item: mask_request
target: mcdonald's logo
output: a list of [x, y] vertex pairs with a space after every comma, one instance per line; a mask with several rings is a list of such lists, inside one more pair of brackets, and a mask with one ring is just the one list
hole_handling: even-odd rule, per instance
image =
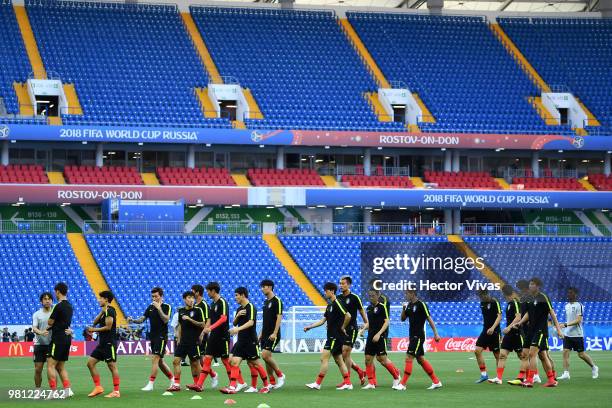
[[20, 356], [20, 357], [24, 356], [22, 344], [18, 342], [14, 342], [9, 345], [8, 354], [9, 357], [16, 356]]

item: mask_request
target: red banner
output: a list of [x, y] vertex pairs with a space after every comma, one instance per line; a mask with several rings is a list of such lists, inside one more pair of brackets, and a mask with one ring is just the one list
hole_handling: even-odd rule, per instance
[[[474, 352], [477, 338], [473, 337], [443, 337], [439, 342], [435, 342], [433, 338], [426, 339], [424, 346], [426, 352], [441, 352], [443, 351]], [[408, 338], [392, 338], [391, 347], [392, 351], [401, 352], [406, 352], [408, 348], [409, 340]]]
[[[0, 357], [33, 357], [34, 347], [33, 342], [2, 342], [0, 345]], [[85, 342], [81, 341], [73, 341], [71, 344], [70, 356], [85, 356]]]
[[28, 203], [60, 203], [83, 204], [99, 204], [105, 199], [117, 198], [125, 200], [171, 200], [184, 199], [186, 204], [226, 205], [237, 204], [243, 205], [248, 203], [248, 188], [236, 187], [145, 186], [85, 185], [57, 185], [7, 184], [1, 186], [0, 197], [0, 202], [15, 202], [22, 201]]

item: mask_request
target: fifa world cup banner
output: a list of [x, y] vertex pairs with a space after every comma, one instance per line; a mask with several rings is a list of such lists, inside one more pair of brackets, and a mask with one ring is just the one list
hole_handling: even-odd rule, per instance
[[[34, 350], [34, 346], [33, 342], [2, 342], [0, 345], [0, 358], [5, 357], [33, 357]], [[85, 342], [81, 341], [72, 341], [70, 352], [70, 356], [85, 356]]]
[[[116, 351], [117, 355], [150, 355], [151, 353], [150, 341], [146, 340], [134, 340], [132, 341], [119, 341], [117, 344]], [[85, 354], [90, 355], [97, 346], [99, 344], [95, 341], [87, 341], [85, 344]], [[174, 340], [169, 340], [166, 345], [166, 354], [174, 354]]]

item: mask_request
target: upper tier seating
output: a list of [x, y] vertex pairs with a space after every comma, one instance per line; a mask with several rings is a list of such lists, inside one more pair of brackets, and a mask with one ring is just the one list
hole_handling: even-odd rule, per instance
[[226, 168], [183, 168], [163, 167], [155, 169], [161, 185], [201, 185], [224, 186], [233, 186], [237, 185]]
[[355, 175], [343, 175], [341, 181], [351, 187], [375, 187], [398, 188], [413, 188], [414, 186], [409, 177], [401, 176], [377, 176]]
[[236, 310], [236, 305], [233, 296], [235, 287], [246, 286], [249, 290], [249, 298], [260, 310], [264, 298], [259, 287], [260, 281], [267, 278], [275, 281], [275, 291], [282, 300], [286, 310], [293, 305], [312, 305], [312, 303], [276, 258], [261, 236], [218, 235], [97, 235], [86, 235], [87, 242], [108, 284], [116, 295], [126, 315], [139, 317], [150, 302], [150, 289], [155, 286], [161, 286], [165, 292], [165, 300], [175, 308], [183, 304], [182, 293], [196, 283], [204, 285], [211, 281], [219, 282], [222, 289], [221, 295], [227, 300], [231, 309]]
[[466, 188], [470, 189], [474, 188], [483, 189], [500, 189], [501, 187], [493, 177], [488, 172], [456, 172], [430, 171], [425, 171], [424, 176], [425, 181], [429, 183], [436, 183], [439, 188]]
[[108, 167], [82, 166], [69, 165], [65, 167], [64, 174], [66, 182], [70, 184], [103, 184], [140, 185], [144, 184], [141, 176], [135, 168], [131, 167], [124, 167], [112, 166]]
[[227, 119], [204, 119], [194, 87], [206, 87], [208, 82], [207, 75], [175, 6], [61, 1], [28, 1], [27, 10], [40, 52], [47, 71], [57, 73], [64, 82], [74, 83], [85, 116], [64, 115], [63, 124], [80, 124], [90, 122], [118, 125], [171, 125], [181, 126], [192, 125], [214, 127], [232, 127]]
[[[601, 123], [602, 127], [599, 131], [609, 133], [612, 129], [612, 95], [609, 91], [612, 80], [612, 46], [612, 20], [603, 18], [594, 19], [578, 18], [501, 18], [499, 23], [535, 69], [549, 85], [562, 91], [566, 88], [579, 98]], [[589, 132], [598, 131], [592, 127], [586, 127]]]
[[192, 6], [190, 10], [217, 67], [222, 75], [235, 78], [242, 86], [250, 89], [264, 116], [263, 120], [245, 120], [249, 128], [265, 129], [269, 128], [294, 129], [406, 131], [401, 123], [379, 122], [362, 93], [376, 90], [377, 86], [340, 28], [332, 12], [324, 12], [237, 8], [198, 7]]
[[247, 175], [253, 186], [324, 186], [324, 183], [315, 170], [303, 169], [282, 169], [284, 170], [274, 169], [257, 168], [247, 170]]
[[522, 177], [522, 178], [513, 178], [513, 184], [522, 184], [526, 190], [561, 190], [582, 191], [586, 189], [581, 185], [577, 179], [567, 178], [528, 178]]
[[588, 180], [597, 190], [608, 191], [612, 191], [612, 176], [606, 176], [602, 174], [592, 174], [588, 176]]
[[[11, 1], [3, 1], [0, 7], [0, 98], [2, 98], [9, 114], [19, 114], [19, 103], [13, 87], [13, 82], [20, 82], [22, 83], [26, 81], [32, 69], [27, 55], [13, 8]], [[0, 118], [0, 123], [10, 123], [9, 119]], [[22, 121], [14, 122], [17, 123], [23, 123]]]
[[425, 131], [453, 132], [505, 133], [574, 134], [568, 126], [547, 126], [528, 101], [527, 97], [540, 95], [538, 90], [505, 49], [489, 28], [484, 17], [436, 16], [389, 13], [364, 13], [348, 12], [347, 16], [388, 80], [404, 82], [412, 92], [417, 92], [437, 122], [418, 124]]
[[48, 184], [49, 182], [47, 175], [43, 169], [43, 167], [39, 165], [22, 165], [17, 164], [5, 166], [0, 165], [0, 183], [16, 183], [39, 184]]
[[32, 314], [40, 308], [39, 297], [43, 291], [53, 292], [56, 283], [63, 281], [69, 286], [68, 297], [74, 308], [72, 327], [80, 332], [84, 326], [90, 325], [92, 320], [100, 311], [94, 294], [74, 254], [66, 236], [62, 234], [49, 234], [45, 235], [31, 234], [0, 234], [0, 283], [3, 289], [3, 293], [0, 297], [0, 323], [5, 324], [32, 324]]

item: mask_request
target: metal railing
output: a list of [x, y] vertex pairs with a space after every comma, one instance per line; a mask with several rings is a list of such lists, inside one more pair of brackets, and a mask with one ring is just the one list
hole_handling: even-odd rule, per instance
[[46, 234], [55, 233], [66, 233], [66, 221], [62, 220], [27, 220], [15, 219], [13, 220], [4, 220], [0, 221], [0, 233], [8, 234], [19, 233], [42, 233]]
[[[370, 175], [377, 176], [410, 176], [410, 167], [384, 167], [372, 166], [371, 168]], [[363, 166], [359, 165], [339, 165], [334, 168], [334, 174], [338, 176], [347, 175], [364, 175], [364, 170]], [[319, 169], [319, 173], [322, 173], [320, 167]]]
[[277, 223], [277, 234], [284, 235], [425, 235], [429, 236], [444, 235], [446, 232], [446, 226], [442, 223], [362, 223], [356, 222], [336, 223]]
[[189, 222], [179, 221], [128, 221], [124, 222], [118, 221], [99, 221], [87, 220], [83, 222], [82, 229], [84, 234], [184, 234], [188, 233], [195, 234], [260, 234], [262, 231], [261, 223], [257, 222], [211, 222], [213, 223], [203, 222], [191, 228]]
[[[539, 171], [539, 178], [571, 178], [576, 179], [584, 177], [588, 175], [587, 169], [540, 169]], [[521, 169], [505, 168], [497, 172], [498, 176], [502, 177], [508, 181], [518, 177], [523, 178], [534, 178], [533, 171], [529, 169]]]
[[483, 223], [465, 223], [461, 225], [460, 233], [467, 236], [471, 235], [512, 236], [598, 236], [607, 235], [602, 232], [608, 231], [606, 227], [602, 225], [595, 225], [595, 230], [583, 224], [544, 224], [546, 223], [516, 224], [511, 223], [505, 224]]

